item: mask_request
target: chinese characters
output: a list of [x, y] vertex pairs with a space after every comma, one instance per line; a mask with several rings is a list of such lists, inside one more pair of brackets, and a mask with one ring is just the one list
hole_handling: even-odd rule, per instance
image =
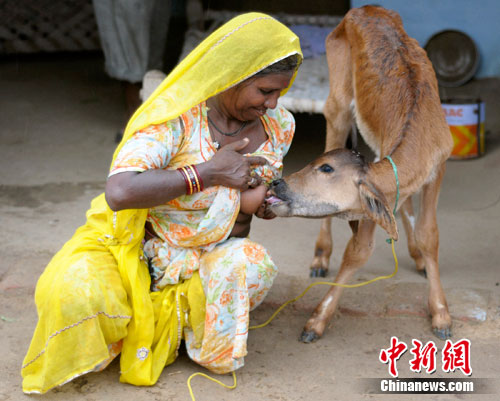
[[[470, 350], [471, 342], [466, 339], [462, 339], [454, 343], [449, 338], [446, 342], [441, 354], [442, 370], [445, 372], [452, 372], [456, 370], [461, 370], [463, 374], [469, 376], [472, 372], [470, 360], [471, 355]], [[419, 340], [413, 339], [410, 353], [414, 356], [409, 362], [411, 371], [418, 373], [424, 369], [426, 373], [430, 374], [436, 371], [437, 357], [437, 347], [433, 341], [429, 341], [425, 345]], [[391, 376], [398, 377], [397, 362], [400, 358], [408, 349], [408, 345], [404, 342], [393, 336], [391, 339], [391, 344], [389, 348], [380, 350], [379, 359], [381, 363], [388, 364], [388, 370]]]

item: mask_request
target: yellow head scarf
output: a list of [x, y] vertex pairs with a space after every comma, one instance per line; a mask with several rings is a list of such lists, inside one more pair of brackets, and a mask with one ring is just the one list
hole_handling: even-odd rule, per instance
[[[207, 99], [237, 84], [269, 66], [293, 54], [297, 54], [302, 58], [299, 39], [292, 31], [275, 19], [263, 13], [247, 13], [234, 18], [214, 32], [193, 50], [166, 78], [132, 117], [127, 126], [122, 141], [115, 151], [114, 158], [133, 133], [151, 124], [158, 124], [173, 119]], [[296, 72], [290, 82], [290, 87], [295, 77]], [[282, 93], [286, 93], [287, 87]]]

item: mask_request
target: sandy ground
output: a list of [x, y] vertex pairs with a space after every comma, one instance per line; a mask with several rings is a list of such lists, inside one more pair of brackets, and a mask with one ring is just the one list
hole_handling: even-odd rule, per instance
[[[378, 395], [373, 387], [366, 388], [369, 378], [389, 378], [387, 366], [378, 361], [379, 350], [389, 347], [391, 335], [410, 345], [413, 338], [425, 342], [433, 339], [440, 352], [445, 343], [432, 336], [426, 305], [427, 289], [425, 278], [416, 273], [403, 239], [396, 244], [401, 269], [395, 278], [345, 292], [338, 311], [321, 340], [308, 346], [297, 341], [304, 323], [326, 289], [316, 287], [294, 306], [289, 307], [268, 326], [250, 333], [245, 367], [237, 372], [238, 387], [231, 391], [198, 377], [192, 380], [197, 400], [334, 400], [396, 399], [413, 400], [498, 399], [500, 368], [500, 232], [498, 225], [500, 214], [500, 132], [496, 110], [500, 85], [496, 79], [472, 83], [455, 91], [473, 96], [481, 95], [487, 102], [487, 154], [479, 159], [468, 161], [450, 161], [443, 186], [439, 210], [441, 275], [453, 319], [454, 341], [464, 338], [471, 340], [472, 379], [486, 379], [490, 394], [456, 395]], [[37, 279], [52, 256], [83, 222], [90, 200], [103, 190], [106, 173], [115, 144], [114, 137], [123, 120], [124, 108], [119, 84], [108, 79], [103, 72], [101, 55], [79, 54], [68, 56], [46, 56], [41, 58], [8, 60], [0, 64], [0, 122], [0, 240], [3, 245], [0, 251], [0, 344], [3, 354], [0, 364], [0, 401], [30, 399], [21, 392], [20, 367], [37, 320], [33, 294]], [[255, 222], [251, 236], [267, 247], [281, 271], [266, 301], [252, 316], [253, 323], [263, 322], [281, 303], [295, 296], [313, 280], [307, 276], [320, 221], [294, 218]], [[203, 370], [182, 354], [174, 364], [165, 369], [157, 384], [149, 389], [119, 383], [119, 365], [116, 360], [106, 371], [82, 377], [41, 397], [46, 400], [189, 400], [186, 381], [191, 374]], [[296, 139], [285, 162], [287, 173], [296, 170], [321, 152], [323, 145], [323, 128], [321, 119], [299, 115]], [[378, 228], [376, 236], [378, 245], [368, 265], [357, 275], [356, 280], [366, 280], [392, 271], [394, 262], [383, 232]], [[433, 378], [466, 378], [461, 372], [444, 373], [438, 360], [437, 372], [432, 375], [409, 372], [410, 354], [406, 353], [398, 362], [400, 377]], [[335, 222], [334, 235], [336, 250], [331, 263], [330, 281], [337, 267], [350, 231], [345, 222]], [[230, 384], [231, 376], [223, 376], [221, 380]]]

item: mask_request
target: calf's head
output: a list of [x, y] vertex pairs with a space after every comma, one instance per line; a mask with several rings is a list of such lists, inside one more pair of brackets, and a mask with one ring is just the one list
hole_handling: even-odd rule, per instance
[[274, 181], [271, 185], [267, 201], [275, 214], [282, 217], [298, 216], [316, 218], [330, 216], [351, 220], [371, 219], [378, 224], [394, 239], [398, 238], [397, 228], [394, 216], [385, 197], [367, 177], [368, 165], [359, 153], [346, 149], [336, 149], [322, 155], [301, 170], [287, 177]]

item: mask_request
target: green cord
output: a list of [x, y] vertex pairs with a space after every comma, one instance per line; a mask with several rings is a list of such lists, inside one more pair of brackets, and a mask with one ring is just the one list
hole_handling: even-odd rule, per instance
[[[397, 207], [400, 195], [399, 188], [399, 181], [397, 167], [393, 160], [392, 160], [391, 156], [385, 156], [385, 158], [389, 160], [392, 166], [394, 172], [396, 183], [396, 185], [397, 191], [395, 204], [393, 212], [394, 217], [395, 217], [397, 209]], [[391, 243], [391, 239], [387, 239], [386, 241], [390, 244]]]

